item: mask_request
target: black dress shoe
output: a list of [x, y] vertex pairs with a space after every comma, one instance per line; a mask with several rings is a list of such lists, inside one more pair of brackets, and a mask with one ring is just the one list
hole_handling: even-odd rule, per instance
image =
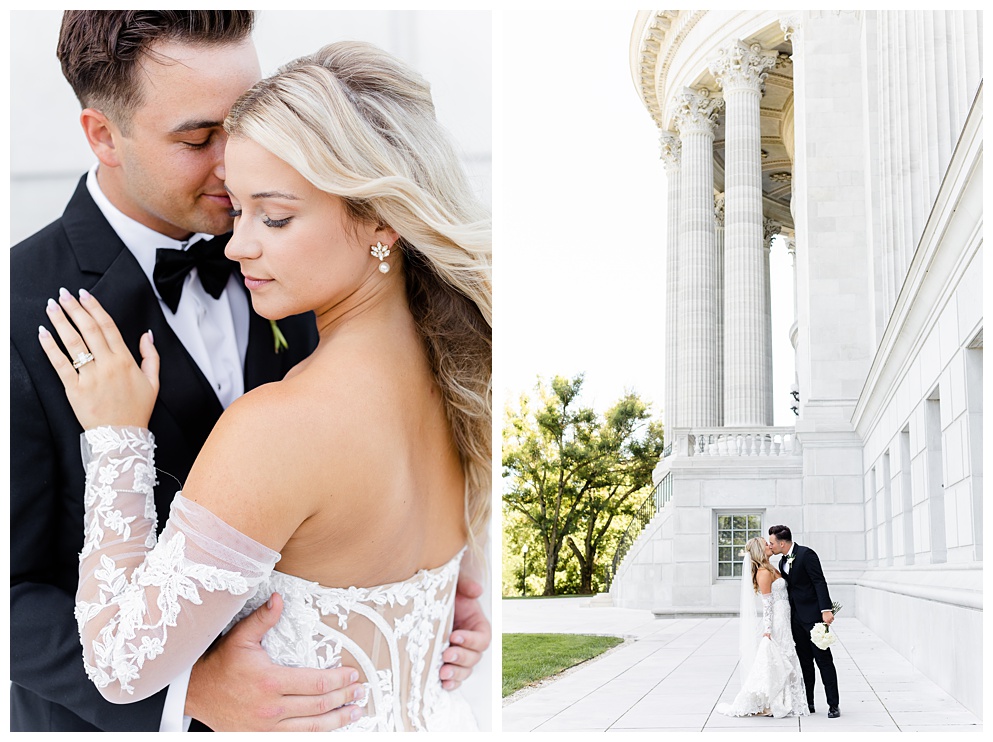
[[836, 706], [834, 707], [830, 707], [828, 713], [828, 718], [837, 718], [841, 716], [840, 709]]
[[814, 704], [810, 703], [808, 705], [809, 713], [813, 714], [814, 712], [815, 714], [815, 708]]

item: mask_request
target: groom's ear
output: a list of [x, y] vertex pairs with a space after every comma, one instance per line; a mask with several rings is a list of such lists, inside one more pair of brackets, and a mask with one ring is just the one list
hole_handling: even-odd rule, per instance
[[120, 160], [117, 145], [117, 140], [120, 135], [118, 128], [109, 120], [103, 112], [93, 108], [86, 108], [81, 112], [80, 122], [89, 145], [101, 164], [110, 167], [116, 167], [120, 165]]

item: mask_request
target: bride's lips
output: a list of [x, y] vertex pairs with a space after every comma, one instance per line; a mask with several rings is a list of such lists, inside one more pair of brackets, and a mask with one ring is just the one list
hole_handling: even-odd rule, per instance
[[272, 279], [263, 279], [255, 278], [244, 274], [244, 280], [246, 287], [250, 290], [258, 289], [272, 282]]

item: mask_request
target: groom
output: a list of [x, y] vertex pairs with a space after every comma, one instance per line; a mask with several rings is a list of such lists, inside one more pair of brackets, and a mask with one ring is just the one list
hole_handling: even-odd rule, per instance
[[[104, 701], [84, 672], [73, 608], [82, 538], [83, 484], [78, 423], [36, 338], [46, 301], [62, 288], [90, 290], [111, 314], [134, 353], [139, 335], [151, 328], [162, 359], [160, 393], [150, 424], [158, 440], [159, 483], [154, 492], [161, 528], [171, 502], [223, 408], [244, 391], [280, 378], [315, 347], [317, 333], [311, 317], [291, 317], [278, 322], [287, 347], [276, 350], [274, 328], [252, 310], [235, 264], [219, 260], [232, 222], [223, 183], [224, 117], [236, 98], [261, 77], [251, 37], [253, 11], [67, 11], [57, 47], [63, 71], [84, 107], [79, 122], [99, 164], [83, 177], [60, 219], [11, 249], [11, 521], [11, 731], [181, 731], [183, 715], [199, 719], [215, 730], [334, 729], [350, 721], [355, 697], [350, 668], [323, 670], [274, 666], [258, 642], [280, 615], [279, 599], [246, 618], [169, 688], [140, 703], [116, 706]], [[456, 598], [456, 629], [441, 672], [447, 686], [463, 681], [489, 642], [489, 626], [470, 587]], [[195, 270], [179, 269], [177, 281], [157, 283], [156, 257], [160, 247], [174, 255], [203, 253]], [[221, 269], [217, 283], [207, 286], [208, 262]]]
[[792, 617], [791, 626], [797, 654], [802, 670], [809, 711], [814, 713], [814, 663], [816, 662], [825, 689], [829, 718], [840, 717], [837, 674], [830, 649], [820, 649], [811, 642], [810, 633], [816, 623], [832, 624], [834, 617], [831, 600], [818, 556], [812, 549], [793, 542], [791, 531], [786, 525], [776, 525], [769, 528], [769, 542], [774, 554], [782, 555], [779, 568], [786, 581]]

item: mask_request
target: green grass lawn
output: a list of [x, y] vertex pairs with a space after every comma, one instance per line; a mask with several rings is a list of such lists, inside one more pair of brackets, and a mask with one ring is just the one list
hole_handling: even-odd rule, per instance
[[503, 681], [502, 696], [506, 697], [520, 689], [599, 655], [624, 641], [622, 638], [584, 635], [556, 634], [503, 634]]

